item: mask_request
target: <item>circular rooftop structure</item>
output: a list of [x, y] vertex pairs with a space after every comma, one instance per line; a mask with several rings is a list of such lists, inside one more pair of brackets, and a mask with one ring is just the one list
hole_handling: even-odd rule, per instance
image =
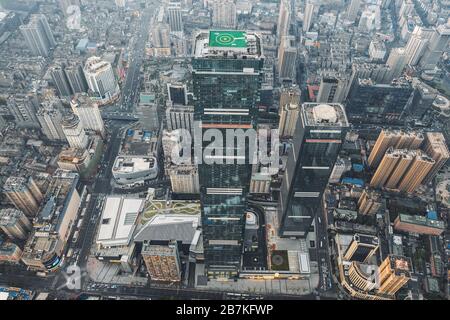
[[327, 104], [321, 104], [314, 107], [313, 112], [315, 121], [318, 122], [336, 123], [338, 119], [338, 115], [334, 107]]

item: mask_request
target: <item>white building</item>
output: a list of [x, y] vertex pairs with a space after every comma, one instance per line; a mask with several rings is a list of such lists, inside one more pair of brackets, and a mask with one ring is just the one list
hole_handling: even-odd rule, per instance
[[371, 59], [372, 60], [376, 60], [380, 61], [384, 60], [386, 53], [386, 47], [384, 43], [385, 42], [377, 41], [373, 41], [373, 39], [370, 43], [369, 48], [369, 55]]
[[112, 171], [113, 177], [118, 184], [124, 185], [137, 183], [156, 178], [158, 174], [158, 168], [156, 158], [152, 157], [142, 156], [119, 156], [115, 159]]
[[79, 119], [75, 114], [72, 114], [67, 116], [63, 119], [62, 128], [70, 147], [75, 148], [85, 149], [89, 142], [88, 136], [86, 134], [84, 128], [81, 123]]
[[213, 10], [212, 21], [214, 27], [223, 28], [231, 28], [231, 29], [236, 27], [236, 6], [233, 0], [215, 0], [213, 4]]
[[72, 100], [70, 104], [72, 109], [73, 113], [78, 116], [80, 120], [82, 125], [85, 129], [94, 131], [104, 137], [105, 132], [103, 120], [99, 109], [97, 104], [92, 101], [86, 94], [77, 94]]
[[114, 72], [110, 63], [106, 61], [102, 60], [98, 57], [94, 56], [87, 59], [84, 69], [85, 76], [90, 90], [94, 93], [94, 98], [97, 99], [100, 104], [105, 104], [110, 102], [116, 98], [119, 94], [119, 87], [117, 82], [115, 78]]

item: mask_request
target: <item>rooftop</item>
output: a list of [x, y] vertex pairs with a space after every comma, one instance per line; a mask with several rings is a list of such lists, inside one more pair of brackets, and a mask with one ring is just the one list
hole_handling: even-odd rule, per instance
[[332, 103], [328, 104], [316, 103], [303, 103], [302, 108], [303, 118], [306, 123], [304, 125], [313, 126], [338, 127], [348, 127], [349, 125], [346, 113], [344, 108], [342, 104]]
[[153, 157], [149, 157], [127, 156], [118, 156], [114, 162], [113, 171], [120, 173], [130, 173], [144, 171], [149, 170], [154, 167], [156, 163], [156, 159]]
[[247, 41], [245, 32], [241, 31], [236, 31], [229, 30], [225, 31], [209, 31], [209, 47], [221, 47], [242, 48], [247, 48]]

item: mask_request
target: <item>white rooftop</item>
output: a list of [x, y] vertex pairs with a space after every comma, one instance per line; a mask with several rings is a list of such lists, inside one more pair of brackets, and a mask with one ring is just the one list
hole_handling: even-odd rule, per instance
[[111, 196], [106, 198], [106, 200], [102, 214], [100, 227], [96, 243], [106, 247], [128, 245], [136, 225], [136, 221], [139, 213], [142, 211], [144, 199], [132, 198], [128, 198], [117, 196]]

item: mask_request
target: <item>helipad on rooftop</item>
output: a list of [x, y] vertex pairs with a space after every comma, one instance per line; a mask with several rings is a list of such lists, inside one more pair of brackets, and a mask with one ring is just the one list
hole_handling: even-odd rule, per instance
[[247, 48], [247, 42], [246, 33], [242, 31], [230, 31], [209, 31], [209, 47], [221, 47], [242, 48]]

